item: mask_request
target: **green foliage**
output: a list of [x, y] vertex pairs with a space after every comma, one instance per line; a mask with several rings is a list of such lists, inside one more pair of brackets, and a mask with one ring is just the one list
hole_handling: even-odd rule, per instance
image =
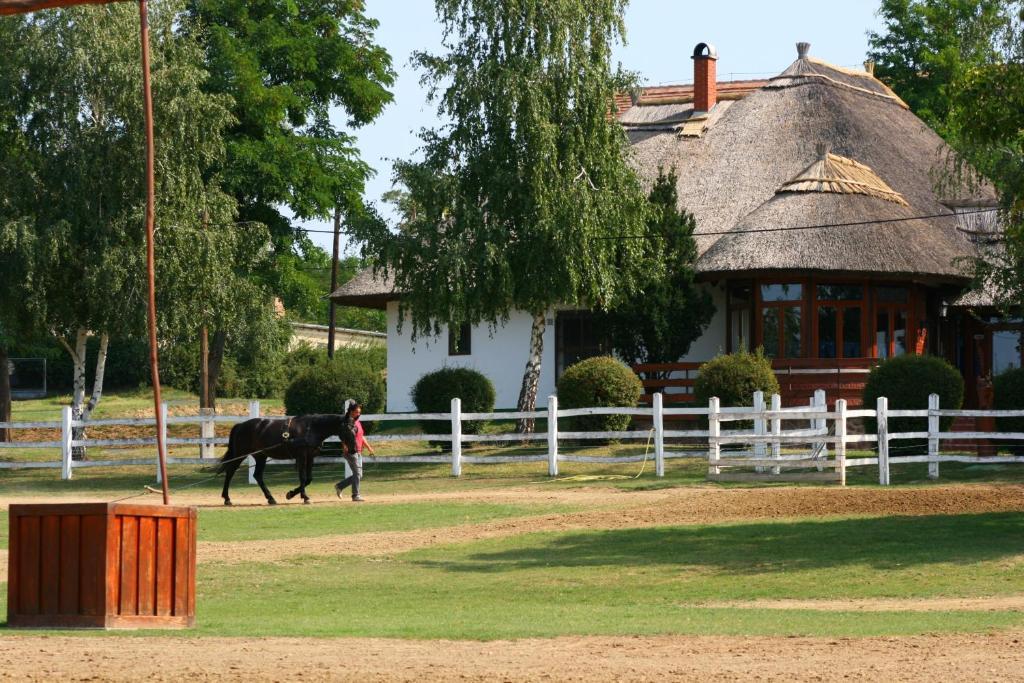
[[604, 317], [613, 346], [622, 357], [641, 363], [662, 363], [675, 362], [689, 351], [691, 344], [703, 334], [715, 311], [710, 294], [694, 282], [697, 252], [693, 234], [696, 225], [692, 214], [678, 209], [677, 176], [674, 169], [666, 174], [661, 170], [648, 197], [652, 210], [648, 220], [643, 261], [638, 283], [639, 295], [621, 299]]
[[[496, 395], [493, 383], [484, 375], [478, 371], [467, 368], [446, 367], [426, 374], [419, 378], [411, 390], [411, 397], [418, 413], [450, 412], [452, 398], [460, 398], [463, 412], [493, 412]], [[450, 424], [444, 421], [424, 420], [419, 423], [426, 434], [439, 434], [450, 433]], [[478, 434], [485, 423], [481, 421], [462, 421], [462, 431], [466, 434]]]
[[885, 23], [885, 28], [879, 33], [869, 32], [869, 58], [875, 62], [875, 74], [892, 88], [918, 116], [941, 134], [948, 133], [948, 122], [955, 100], [956, 83], [968, 71], [989, 61], [998, 53], [993, 38], [1005, 28], [1010, 15], [1006, 0], [883, 0], [878, 13]]
[[[998, 410], [1024, 410], [1024, 368], [1013, 368], [993, 377], [994, 401], [994, 408]], [[1008, 418], [997, 418], [997, 424], [999, 431], [1012, 432], [1024, 432], [1024, 417]]]
[[[964, 391], [964, 381], [959, 371], [942, 358], [936, 356], [908, 354], [887, 359], [871, 370], [864, 388], [863, 401], [864, 408], [875, 409], [878, 397], [887, 397], [889, 410], [910, 409], [928, 409], [928, 396], [935, 392], [940, 398], [940, 408], [957, 410], [962, 406]], [[927, 431], [927, 418], [889, 418], [888, 423], [888, 433]], [[944, 432], [952, 425], [953, 417], [942, 417], [940, 421], [940, 427]], [[868, 433], [877, 431], [877, 423], [872, 417], [865, 420]], [[913, 444], [925, 443], [914, 439]]]
[[755, 352], [741, 351], [731, 354], [721, 355], [702, 365], [694, 384], [695, 401], [698, 406], [707, 406], [710, 398], [718, 396], [721, 407], [739, 407], [752, 405], [753, 393], [759, 390], [763, 392], [766, 397], [779, 392], [779, 384], [769, 359], [764, 356], [763, 350], [759, 348]]
[[[643, 231], [646, 207], [640, 183], [626, 162], [627, 138], [610, 113], [615, 93], [627, 80], [609, 68], [613, 46], [623, 34], [624, 0], [507, 3], [502, 0], [468, 0], [435, 4], [446, 36], [444, 55], [415, 54], [414, 60], [423, 70], [445, 126], [422, 134], [423, 161], [396, 163], [395, 178], [408, 193], [401, 231], [393, 231], [376, 216], [350, 223], [349, 230], [375, 265], [393, 274], [396, 288], [404, 292], [402, 310], [411, 314], [412, 334], [439, 334], [443, 324], [481, 323], [502, 324], [514, 309], [540, 316], [554, 304], [582, 304], [604, 308], [636, 290], [636, 265], [641, 259], [642, 241], [613, 238]], [[522, 397], [521, 405], [534, 405], [535, 386]], [[530, 362], [539, 362], [539, 348], [530, 348]]]
[[[557, 382], [559, 408], [610, 407], [636, 407], [642, 393], [642, 384], [632, 370], [620, 361], [609, 356], [598, 356], [583, 360], [567, 368]], [[572, 431], [622, 431], [628, 428], [632, 417], [628, 415], [597, 415], [567, 418], [567, 430]]]
[[1024, 8], [1020, 0], [884, 0], [880, 13], [887, 25], [881, 34], [870, 34], [871, 56], [877, 63], [876, 74], [890, 85], [910, 106], [912, 110], [940, 133], [957, 153], [945, 159], [936, 177], [943, 196], [969, 196], [983, 178], [997, 188], [1003, 210], [999, 218], [1006, 237], [996, 245], [983, 244], [975, 264], [976, 285], [994, 294], [997, 304], [1007, 311], [1024, 306], [1024, 163]]
[[311, 366], [292, 380], [285, 391], [284, 402], [287, 415], [297, 415], [323, 413], [341, 413], [346, 400], [351, 398], [362, 404], [366, 413], [377, 413], [383, 410], [385, 403], [385, 388], [380, 373], [372, 369], [366, 364], [355, 359], [336, 358], [333, 362], [326, 362]]

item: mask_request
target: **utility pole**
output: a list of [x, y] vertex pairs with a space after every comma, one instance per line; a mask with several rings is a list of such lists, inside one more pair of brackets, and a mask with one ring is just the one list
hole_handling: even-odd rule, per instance
[[[333, 294], [337, 287], [337, 277], [339, 254], [340, 233], [341, 223], [341, 207], [335, 207], [334, 224], [333, 247], [330, 293]], [[329, 359], [333, 359], [334, 355], [336, 315], [336, 306], [334, 300], [329, 300], [329, 321], [327, 354]]]

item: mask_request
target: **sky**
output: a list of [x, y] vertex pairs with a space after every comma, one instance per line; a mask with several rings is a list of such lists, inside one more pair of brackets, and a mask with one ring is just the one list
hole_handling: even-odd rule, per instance
[[[861, 67], [867, 51], [867, 31], [881, 29], [881, 21], [875, 16], [880, 0], [657, 0], [631, 0], [626, 15], [626, 44], [615, 49], [615, 60], [640, 75], [641, 83], [652, 85], [693, 82], [691, 53], [696, 43], [709, 42], [718, 49], [717, 75], [720, 81], [767, 77], [778, 74], [796, 59], [796, 41], [811, 42], [810, 54], [840, 66]], [[364, 160], [377, 172], [366, 186], [367, 201], [378, 204], [385, 216], [394, 218], [379, 196], [392, 187], [392, 160], [416, 158], [419, 129], [437, 126], [436, 106], [426, 101], [426, 90], [419, 85], [420, 73], [408, 63], [412, 52], [421, 50], [437, 53], [442, 51], [442, 36], [432, 0], [366, 0], [366, 13], [380, 22], [375, 40], [390, 53], [398, 78], [393, 88], [394, 100], [373, 124], [349, 132], [355, 135]], [[312, 240], [331, 252], [331, 235], [312, 232]], [[328, 222], [310, 221], [303, 226], [313, 230], [331, 230]], [[356, 253], [356, 245], [345, 244], [345, 253]], [[335, 121], [340, 127], [345, 118], [340, 112]]]

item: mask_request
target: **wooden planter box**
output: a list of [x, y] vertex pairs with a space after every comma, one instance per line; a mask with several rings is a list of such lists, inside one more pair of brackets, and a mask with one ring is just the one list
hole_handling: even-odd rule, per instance
[[9, 514], [8, 626], [17, 627], [182, 628], [194, 625], [197, 512], [195, 507], [157, 506], [113, 503], [10, 505]]

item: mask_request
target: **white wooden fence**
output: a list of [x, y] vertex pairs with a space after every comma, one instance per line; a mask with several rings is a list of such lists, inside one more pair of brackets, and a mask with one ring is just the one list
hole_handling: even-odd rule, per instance
[[[751, 407], [721, 407], [717, 398], [710, 399], [708, 407], [663, 407], [662, 394], [654, 394], [652, 407], [559, 409], [556, 396], [549, 397], [546, 411], [463, 413], [460, 398], [452, 399], [450, 413], [421, 413], [363, 414], [362, 422], [415, 421], [449, 421], [449, 434], [376, 434], [374, 442], [403, 441], [450, 442], [450, 454], [366, 457], [367, 463], [450, 463], [452, 476], [461, 476], [463, 464], [546, 462], [549, 476], [558, 476], [560, 462], [611, 463], [637, 462], [652, 457], [657, 477], [664, 476], [666, 458], [707, 458], [709, 479], [720, 481], [833, 481], [845, 486], [847, 468], [878, 465], [880, 484], [889, 485], [891, 464], [914, 462], [929, 462], [929, 477], [938, 478], [940, 462], [1024, 463], [1024, 455], [982, 456], [940, 453], [940, 441], [997, 440], [1024, 440], [1024, 433], [976, 432], [940, 432], [939, 417], [1024, 417], [1024, 411], [941, 410], [936, 394], [930, 397], [929, 409], [889, 411], [886, 398], [880, 398], [875, 409], [849, 410], [841, 398], [829, 411], [824, 391], [818, 390], [807, 406], [782, 407], [778, 394], [766, 401], [762, 392], [755, 392]], [[60, 468], [62, 479], [71, 479], [75, 468], [157, 464], [153, 458], [72, 461], [73, 447], [125, 447], [156, 446], [157, 437], [124, 439], [73, 439], [75, 429], [105, 426], [156, 426], [153, 418], [73, 421], [69, 407], [64, 407], [60, 422], [0, 422], [0, 426], [12, 429], [60, 429], [61, 440], [46, 442], [0, 442], [0, 448], [59, 448], [61, 460], [41, 462], [0, 462], [0, 469]], [[200, 458], [168, 458], [170, 464], [211, 464], [214, 446], [226, 445], [228, 438], [214, 436], [214, 424], [234, 424], [261, 414], [259, 401], [252, 401], [247, 416], [168, 416], [166, 403], [162, 407], [165, 428], [159, 436], [167, 446], [199, 445]], [[628, 415], [650, 418], [651, 429], [604, 432], [559, 430], [560, 419], [596, 415]], [[649, 442], [649, 453], [619, 456], [580, 455], [560, 452], [561, 441], [628, 440]], [[529, 434], [503, 433], [463, 434], [464, 421], [511, 421], [525, 418], [546, 419], [546, 430]], [[529, 441], [546, 441], [546, 454], [465, 456], [462, 444], [490, 442], [522, 443]], [[927, 418], [927, 432], [889, 433], [889, 419], [906, 417]], [[891, 442], [903, 439], [927, 439], [927, 454], [891, 455]], [[666, 417], [706, 417], [707, 428], [666, 429]], [[849, 434], [849, 419], [876, 418], [878, 427], [875, 434]], [[168, 437], [166, 425], [199, 424], [202, 436], [185, 438]], [[846, 458], [848, 446], [877, 447], [877, 457]], [[685, 439], [697, 444], [697, 450], [667, 451], [666, 439]], [[341, 458], [323, 458], [317, 462], [343, 462]], [[747, 422], [736, 429], [724, 429], [735, 422]], [[250, 483], [253, 465], [250, 458]]]

